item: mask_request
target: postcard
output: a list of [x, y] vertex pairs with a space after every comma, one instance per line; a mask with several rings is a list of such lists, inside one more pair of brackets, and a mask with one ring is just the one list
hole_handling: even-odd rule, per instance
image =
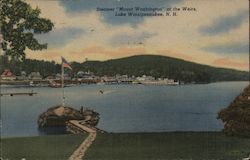
[[0, 22], [0, 63], [0, 112], [1, 160], [160, 160], [250, 160], [250, 99], [249, 48], [249, 0], [219, 0], [215, 1], [203, 0], [69, 0], [1, 0]]

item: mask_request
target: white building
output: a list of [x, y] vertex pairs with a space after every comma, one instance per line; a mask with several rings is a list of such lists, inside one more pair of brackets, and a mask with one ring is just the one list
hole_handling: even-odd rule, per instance
[[142, 77], [138, 77], [135, 79], [141, 82], [142, 81], [153, 81], [156, 79], [152, 76], [148, 76], [144, 75]]

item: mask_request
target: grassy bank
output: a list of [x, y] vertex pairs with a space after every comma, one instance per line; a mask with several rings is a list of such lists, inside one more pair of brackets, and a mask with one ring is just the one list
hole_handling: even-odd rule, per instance
[[86, 159], [97, 160], [111, 160], [109, 159], [118, 160], [157, 160], [178, 160], [182, 159], [195, 160], [213, 160], [217, 159], [224, 160], [232, 160], [241, 159], [249, 154], [250, 154], [250, 139], [246, 139], [233, 137], [227, 137], [220, 133], [154, 133], [148, 134], [113, 134], [99, 135], [91, 148], [87, 154]]
[[[85, 159], [90, 160], [166, 160], [210, 160], [240, 160], [244, 157], [247, 157], [250, 152], [250, 139], [232, 137], [228, 137], [220, 133], [135, 133], [127, 134], [98, 134], [97, 138], [87, 152]], [[86, 135], [63, 135], [61, 136], [46, 136], [30, 138], [20, 138], [2, 139], [2, 154], [4, 158], [15, 159], [20, 159], [24, 156], [27, 159], [56, 160], [60, 160], [67, 159], [72, 152], [82, 142]]]
[[4, 159], [15, 160], [21, 160], [23, 157], [27, 160], [66, 160], [79, 145], [87, 136], [87, 134], [85, 135], [67, 135], [45, 136], [34, 137], [16, 138], [10, 138], [2, 139], [1, 142], [2, 143], [1, 147], [1, 151], [2, 151], [1, 155]]

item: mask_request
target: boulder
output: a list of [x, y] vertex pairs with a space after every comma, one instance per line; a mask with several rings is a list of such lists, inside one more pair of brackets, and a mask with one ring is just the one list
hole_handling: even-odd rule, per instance
[[87, 124], [91, 126], [95, 126], [98, 124], [99, 118], [99, 113], [96, 112], [90, 109], [83, 110], [82, 107], [80, 111], [75, 109], [71, 107], [59, 105], [50, 108], [45, 112], [40, 115], [37, 122], [39, 127], [40, 128], [48, 126], [65, 126], [67, 121], [72, 120], [82, 120]]

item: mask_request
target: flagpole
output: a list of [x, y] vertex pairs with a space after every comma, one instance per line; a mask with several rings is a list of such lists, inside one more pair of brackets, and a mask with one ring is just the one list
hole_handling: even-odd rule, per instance
[[61, 68], [61, 81], [62, 95], [62, 106], [66, 105], [65, 104], [65, 100], [64, 91], [64, 70], [63, 63], [62, 61]]

